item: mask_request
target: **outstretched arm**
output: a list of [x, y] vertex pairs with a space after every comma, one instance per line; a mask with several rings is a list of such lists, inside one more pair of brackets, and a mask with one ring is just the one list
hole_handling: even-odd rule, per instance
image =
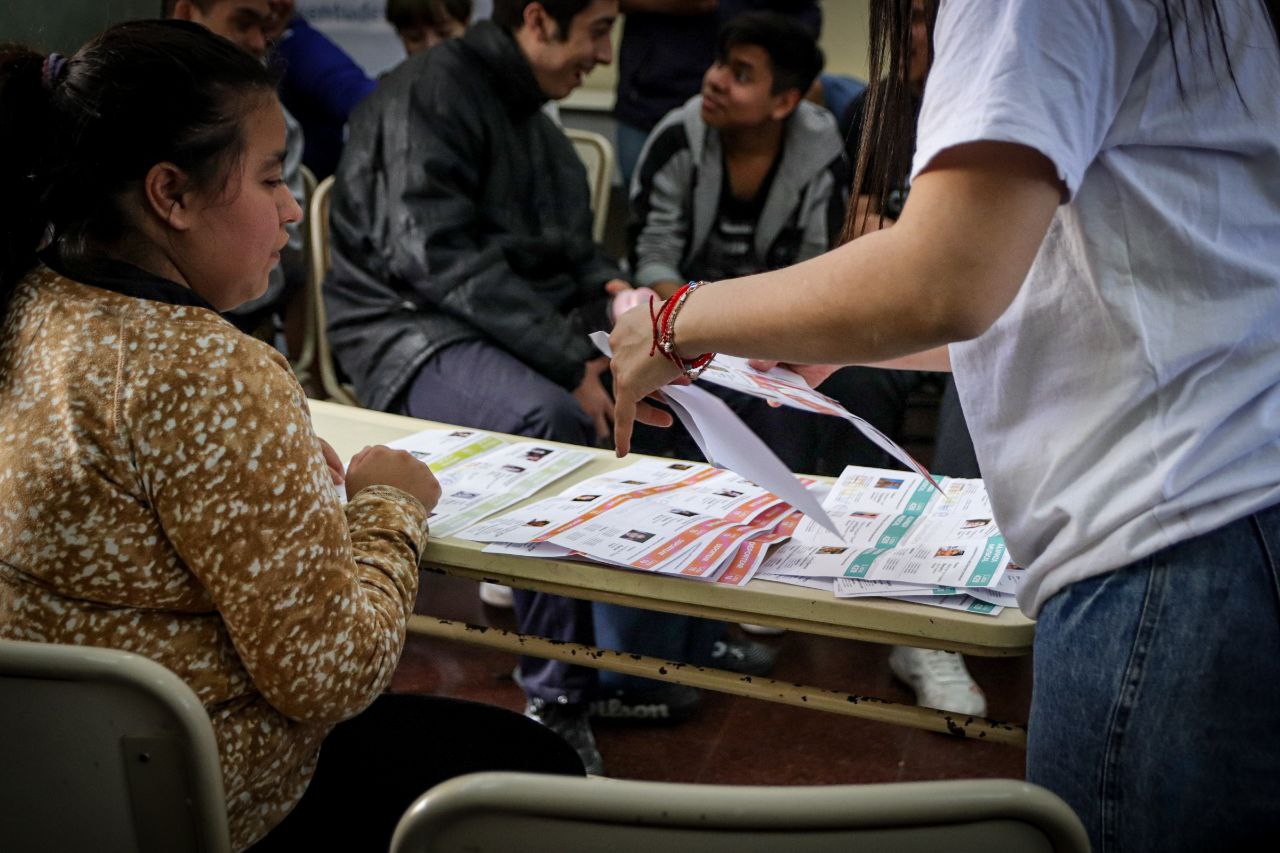
[[[981, 335], [1013, 301], [1035, 257], [1063, 193], [1053, 163], [1029, 146], [979, 141], [944, 150], [915, 181], [903, 214], [894, 227], [873, 233], [797, 266], [704, 287], [685, 303], [674, 330], [678, 351], [687, 357], [710, 351], [797, 363], [830, 364], [867, 364], [898, 358]], [[671, 363], [650, 355], [651, 325], [647, 316], [633, 311], [621, 318], [613, 334], [616, 443], [621, 454], [628, 450], [632, 423], [642, 399], [677, 375]], [[647, 408], [640, 409], [642, 421], [652, 418]]]

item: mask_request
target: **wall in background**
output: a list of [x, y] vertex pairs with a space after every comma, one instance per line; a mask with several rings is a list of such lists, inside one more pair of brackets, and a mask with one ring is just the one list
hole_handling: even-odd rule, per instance
[[131, 19], [157, 17], [162, 0], [4, 0], [0, 9], [0, 42], [12, 41], [29, 45], [43, 52], [56, 51], [66, 54], [72, 53], [89, 38], [114, 23]]
[[[0, 41], [18, 41], [42, 49], [70, 53], [91, 36], [117, 21], [158, 15], [161, 0], [3, 0], [0, 15]], [[313, 17], [359, 60], [374, 75], [401, 61], [403, 52], [381, 15], [386, 0], [298, 0], [299, 11]], [[826, 71], [866, 79], [869, 0], [823, 0], [824, 23], [821, 44], [827, 58]], [[571, 100], [585, 106], [610, 107], [616, 80], [615, 66], [606, 66], [595, 70]], [[621, 22], [614, 38], [621, 33]]]

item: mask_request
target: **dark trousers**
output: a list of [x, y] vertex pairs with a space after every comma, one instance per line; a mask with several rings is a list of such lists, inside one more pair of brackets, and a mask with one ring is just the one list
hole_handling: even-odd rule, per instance
[[[594, 445], [594, 426], [569, 391], [545, 378], [507, 352], [487, 342], [477, 340], [450, 345], [429, 359], [413, 380], [400, 408], [404, 414], [441, 422], [575, 444]], [[630, 652], [630, 637], [643, 626], [646, 632], [656, 623], [665, 635], [683, 630], [674, 617], [637, 611], [628, 615], [625, 608], [616, 608], [593, 615], [590, 602], [518, 589], [513, 598], [518, 631], [565, 642], [594, 644], [596, 624], [601, 624], [603, 633]], [[519, 665], [520, 680], [528, 696], [577, 704], [590, 698], [598, 683], [595, 669], [532, 657], [521, 657]], [[609, 623], [616, 617], [621, 621], [617, 627]]]
[[[940, 375], [913, 371], [889, 370], [867, 367], [852, 367], [838, 371], [818, 388], [897, 442], [901, 437], [908, 396], [928, 378]], [[815, 473], [838, 476], [846, 465], [899, 468], [903, 467], [874, 445], [848, 423], [832, 417], [811, 415], [806, 417], [819, 419], [813, 437], [813, 452], [816, 457]], [[941, 375], [945, 385], [939, 411], [932, 471], [946, 476], [972, 478], [981, 476], [954, 382], [950, 375]]]
[[500, 770], [583, 776], [583, 766], [575, 751], [558, 735], [541, 724], [503, 708], [450, 698], [384, 694], [361, 714], [336, 726], [323, 744], [314, 777], [296, 808], [251, 850], [255, 853], [290, 852], [307, 850], [386, 851], [399, 818], [417, 797], [442, 781], [467, 773]]

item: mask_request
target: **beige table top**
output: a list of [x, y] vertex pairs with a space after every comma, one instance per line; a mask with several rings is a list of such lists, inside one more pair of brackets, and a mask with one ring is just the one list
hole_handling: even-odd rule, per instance
[[[1035, 624], [1012, 607], [993, 617], [879, 599], [838, 599], [820, 591], [756, 579], [740, 588], [580, 563], [525, 558], [484, 553], [482, 544], [451, 538], [431, 540], [423, 555], [424, 566], [454, 575], [578, 597], [739, 622], [769, 624], [803, 632], [886, 643], [899, 643], [952, 650], [983, 656], [1010, 656], [1030, 653]], [[441, 424], [314, 400], [310, 403], [316, 433], [331, 443], [344, 461], [367, 445], [383, 443]], [[533, 497], [531, 501], [557, 493], [570, 483], [629, 463], [605, 451], [597, 451], [597, 459]]]

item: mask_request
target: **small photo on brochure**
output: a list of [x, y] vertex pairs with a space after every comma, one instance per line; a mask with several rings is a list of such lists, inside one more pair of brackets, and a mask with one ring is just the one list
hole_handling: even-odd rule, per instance
[[876, 482], [874, 488], [878, 489], [897, 490], [902, 486], [904, 481], [902, 479], [884, 478], [879, 478]]
[[515, 474], [523, 473], [526, 469], [520, 466], [507, 464], [501, 466], [501, 470], [511, 473], [517, 473]]
[[952, 558], [965, 556], [966, 550], [957, 546], [946, 546], [938, 549], [935, 553], [935, 557], [942, 558]]
[[620, 538], [630, 541], [641, 543], [649, 541], [656, 534], [637, 530], [631, 530], [623, 534]]
[[693, 511], [682, 509], [672, 508], [668, 510], [671, 514], [686, 517], [696, 517], [700, 514]]
[[553, 452], [553, 450], [548, 448], [534, 448], [524, 453], [524, 459], [526, 460], [535, 462], [540, 461], [545, 457]]
[[847, 548], [843, 546], [821, 546], [815, 552], [820, 555], [838, 555], [846, 553]]
[[534, 527], [544, 527], [550, 525], [550, 520], [546, 519], [534, 519], [525, 523], [525, 526]]
[[597, 500], [601, 495], [596, 494], [584, 494], [573, 498], [572, 502], [589, 502]]
[[468, 437], [474, 434], [473, 432], [465, 430], [457, 430], [449, 433], [449, 437]]
[[991, 524], [992, 519], [988, 518], [967, 519], [962, 525], [962, 529], [972, 529], [981, 528]]

